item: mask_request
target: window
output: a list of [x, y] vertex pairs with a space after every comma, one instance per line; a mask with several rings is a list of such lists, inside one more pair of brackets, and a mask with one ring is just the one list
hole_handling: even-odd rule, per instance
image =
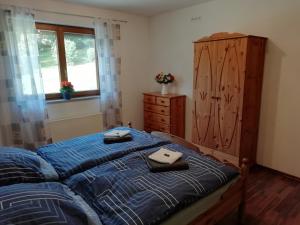
[[61, 81], [70, 81], [74, 86], [75, 92], [73, 96], [76, 97], [96, 95], [99, 95], [99, 85], [97, 71], [94, 30], [89, 28], [74, 27], [37, 23], [36, 27], [38, 31], [38, 39], [39, 57], [45, 93], [47, 99], [55, 99], [60, 98], [59, 90]]

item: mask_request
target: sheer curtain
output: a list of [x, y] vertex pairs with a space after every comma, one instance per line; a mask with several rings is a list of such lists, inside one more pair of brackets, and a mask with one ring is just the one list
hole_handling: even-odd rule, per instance
[[50, 141], [48, 130], [46, 126], [47, 116], [46, 106], [38, 57], [37, 34], [35, 27], [35, 22], [33, 16], [29, 10], [19, 8], [3, 9], [1, 6], [0, 11], [0, 130], [2, 145], [22, 147], [33, 150], [37, 147]]
[[109, 129], [118, 126], [122, 125], [122, 94], [120, 88], [121, 59], [119, 50], [120, 38], [120, 24], [115, 24], [110, 21], [96, 20], [95, 23], [96, 48], [99, 67], [100, 96], [100, 101], [101, 111], [103, 114], [103, 125], [104, 129]]

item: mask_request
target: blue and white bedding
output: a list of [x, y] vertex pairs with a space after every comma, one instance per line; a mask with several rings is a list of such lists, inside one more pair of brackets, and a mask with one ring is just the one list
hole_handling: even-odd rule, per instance
[[158, 147], [145, 150], [136, 151], [114, 160], [105, 163], [81, 173], [72, 176], [64, 181], [73, 191], [81, 196], [91, 207], [95, 209], [101, 220], [104, 225], [121, 225], [126, 224], [131, 225], [154, 224], [158, 224], [179, 210], [206, 196], [227, 183], [239, 174], [236, 170], [212, 159], [176, 144], [170, 144], [163, 146], [171, 149], [182, 152], [185, 160], [189, 163], [189, 170], [175, 171], [156, 173], [151, 173], [148, 168], [144, 159], [146, 153], [160, 149]]
[[[236, 170], [212, 159], [181, 146], [140, 131], [130, 129], [133, 139], [132, 141], [107, 145], [103, 143], [103, 133], [81, 137], [41, 147], [37, 154], [28, 151], [17, 149], [5, 149], [0, 151], [0, 225], [8, 225], [55, 224], [122, 225], [159, 224], [177, 211], [208, 195], [235, 178], [239, 174]], [[162, 146], [184, 153], [183, 157], [189, 164], [189, 170], [154, 173], [150, 172], [145, 161], [145, 155], [158, 150]], [[59, 174], [62, 183], [51, 182], [42, 182], [57, 179]], [[6, 186], [1, 185], [14, 183], [23, 182]]]
[[134, 140], [127, 142], [111, 144], [107, 145], [103, 143], [104, 133], [99, 133], [80, 137], [65, 141], [59, 142], [41, 147], [38, 151], [37, 154], [53, 165], [61, 179], [65, 178], [79, 172], [83, 172], [85, 170], [117, 158], [132, 152], [165, 144], [170, 142], [141, 131], [123, 127], [125, 128], [115, 128], [120, 129], [129, 130]]
[[95, 213], [79, 196], [75, 196], [69, 189], [69, 188], [59, 183], [52, 182], [52, 183], [21, 184], [17, 184], [0, 187], [0, 225], [44, 225], [48, 224], [63, 225], [101, 225], [99, 218]]
[[17, 183], [38, 182], [45, 181], [58, 180], [58, 175], [53, 167], [43, 159], [35, 153], [29, 151], [24, 149], [3, 147], [0, 147], [0, 186], [5, 185]]

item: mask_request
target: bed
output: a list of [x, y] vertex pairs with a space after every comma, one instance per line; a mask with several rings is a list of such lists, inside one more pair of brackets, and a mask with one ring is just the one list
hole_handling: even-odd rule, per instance
[[[17, 149], [6, 148], [0, 150], [0, 224], [86, 224], [90, 225], [135, 224], [185, 225], [190, 224], [214, 224], [228, 214], [238, 209], [239, 221], [241, 221], [245, 203], [245, 190], [248, 167], [245, 159], [240, 169], [226, 162], [222, 162], [208, 155], [201, 153], [198, 147], [178, 137], [158, 132], [148, 133], [129, 128], [122, 127], [117, 129], [129, 129], [134, 138], [130, 142], [107, 145], [103, 144], [103, 133], [94, 134], [43, 146], [35, 153]], [[157, 173], [151, 173], [145, 162], [145, 155], [158, 150], [162, 146], [182, 152], [184, 158], [189, 164], [189, 170]]]

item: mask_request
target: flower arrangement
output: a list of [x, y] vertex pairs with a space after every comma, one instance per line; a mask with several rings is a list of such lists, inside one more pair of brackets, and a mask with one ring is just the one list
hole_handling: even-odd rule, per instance
[[66, 81], [62, 81], [64, 82], [61, 82], [61, 87], [60, 92], [62, 93], [67, 92], [72, 93], [74, 92], [74, 88], [71, 82]]
[[168, 73], [169, 74], [165, 74], [163, 72], [159, 73], [158, 75], [156, 75], [155, 79], [158, 83], [162, 84], [166, 84], [171, 83], [175, 80], [175, 78], [172, 74]]
[[74, 91], [74, 88], [71, 82], [65, 81], [64, 80], [61, 84], [61, 88], [60, 91], [62, 95], [63, 98], [69, 100], [71, 99], [71, 96]]

